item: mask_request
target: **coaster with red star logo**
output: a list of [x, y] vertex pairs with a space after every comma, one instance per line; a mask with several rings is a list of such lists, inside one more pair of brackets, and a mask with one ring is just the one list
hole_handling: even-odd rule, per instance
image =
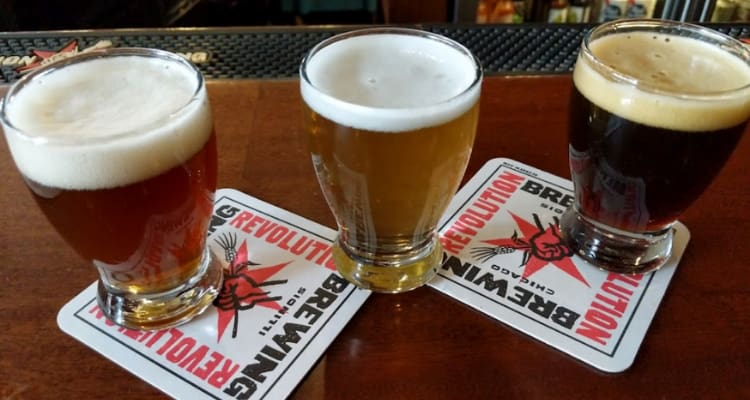
[[621, 372], [631, 366], [689, 240], [689, 232], [681, 222], [675, 225], [673, 253], [668, 263], [656, 272], [642, 275], [624, 275], [601, 271], [577, 256], [562, 242], [558, 225], [560, 216], [573, 201], [572, 183], [535, 168], [512, 160], [499, 158], [489, 161], [457, 194], [440, 224], [441, 242], [446, 253], [437, 277], [428, 284], [434, 288], [513, 328], [604, 371]]
[[337, 274], [331, 256], [331, 244], [337, 232], [232, 189], [220, 189], [217, 193], [208, 239], [213, 252], [224, 262], [224, 284], [212, 307], [189, 323], [160, 331], [136, 331], [117, 326], [104, 317], [96, 302], [96, 284], [91, 285], [62, 308], [58, 315], [58, 323], [62, 330], [136, 375], [173, 397], [191, 399], [284, 398], [293, 390], [367, 298], [370, 292], [358, 289]]

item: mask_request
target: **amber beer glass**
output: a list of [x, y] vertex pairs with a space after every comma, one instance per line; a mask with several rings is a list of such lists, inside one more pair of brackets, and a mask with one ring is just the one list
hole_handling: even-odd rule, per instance
[[334, 260], [340, 273], [359, 287], [381, 292], [402, 292], [421, 286], [435, 275], [443, 253], [436, 234], [436, 225], [458, 187], [470, 156], [476, 129], [482, 72], [477, 60], [465, 47], [445, 37], [418, 30], [387, 28], [372, 28], [344, 33], [325, 40], [311, 50], [301, 65], [301, 93], [304, 100], [304, 120], [309, 139], [313, 163], [320, 185], [338, 224], [338, 236], [333, 247]]
[[212, 210], [217, 171], [216, 146], [210, 108], [202, 75], [193, 65], [177, 55], [152, 49], [109, 49], [90, 52], [48, 65], [23, 77], [7, 92], [0, 110], [0, 118], [11, 154], [38, 205], [54, 227], [75, 251], [95, 266], [99, 273], [98, 304], [112, 321], [130, 328], [159, 329], [185, 322], [206, 309], [218, 293], [222, 276], [221, 265], [214, 260], [207, 246], [207, 229]]
[[569, 246], [586, 260], [606, 270], [627, 273], [642, 273], [657, 269], [669, 259], [672, 249], [673, 225], [682, 212], [696, 200], [724, 165], [745, 130], [750, 112], [750, 53], [741, 42], [709, 29], [684, 23], [654, 20], [631, 20], [608, 23], [595, 28], [585, 36], [574, 70], [569, 119], [569, 159], [575, 194], [575, 204], [565, 212], [561, 221], [562, 233]]

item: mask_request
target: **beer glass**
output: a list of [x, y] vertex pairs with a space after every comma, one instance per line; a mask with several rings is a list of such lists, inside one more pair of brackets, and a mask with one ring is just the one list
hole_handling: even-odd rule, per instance
[[97, 300], [102, 311], [115, 323], [135, 329], [159, 329], [185, 322], [201, 312], [212, 303], [220, 287], [223, 267], [213, 259], [207, 245], [207, 231], [217, 180], [216, 144], [208, 99], [202, 75], [194, 66], [179, 56], [159, 50], [122, 48], [92, 51], [50, 64], [25, 76], [9, 89], [0, 108], [0, 119], [12, 157], [38, 205], [56, 230], [77, 253], [95, 266], [99, 274]]
[[338, 270], [347, 279], [360, 287], [376, 291], [393, 293], [406, 291], [421, 286], [434, 276], [442, 256], [442, 249], [437, 239], [436, 224], [459, 186], [471, 152], [476, 129], [482, 72], [479, 63], [465, 47], [445, 37], [419, 30], [390, 28], [371, 28], [344, 33], [325, 40], [314, 47], [302, 62], [300, 71], [305, 123], [315, 170], [324, 195], [337, 221], [338, 235], [333, 247], [333, 257]]
[[673, 225], [682, 212], [703, 192], [725, 163], [745, 130], [750, 112], [750, 53], [742, 43], [710, 29], [684, 23], [654, 20], [621, 20], [599, 26], [585, 35], [573, 74], [574, 86], [570, 101], [569, 124], [569, 159], [576, 200], [561, 218], [561, 233], [573, 251], [600, 268], [621, 273], [643, 273], [657, 269], [669, 259], [672, 249]]

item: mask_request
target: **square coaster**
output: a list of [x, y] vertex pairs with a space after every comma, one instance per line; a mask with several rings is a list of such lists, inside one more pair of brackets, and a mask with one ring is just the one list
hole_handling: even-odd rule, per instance
[[234, 190], [222, 189], [216, 192], [216, 201], [209, 234], [209, 242], [215, 254], [225, 261], [225, 278], [245, 300], [238, 301], [239, 296], [219, 298], [210, 309], [188, 323], [174, 328], [150, 332], [131, 330], [115, 325], [104, 317], [96, 303], [96, 284], [91, 285], [62, 308], [58, 315], [58, 323], [62, 330], [164, 392], [176, 398], [238, 399], [259, 398], [282, 398], [288, 396], [371, 293], [358, 289], [337, 274], [331, 256], [331, 244], [335, 237], [335, 231]]
[[623, 275], [602, 271], [577, 256], [566, 256], [552, 227], [573, 200], [572, 183], [535, 168], [512, 160], [499, 158], [491, 160], [459, 191], [439, 225], [442, 245], [447, 254], [437, 276], [429, 285], [491, 317], [601, 370], [608, 372], [621, 372], [631, 366], [689, 240], [689, 232], [683, 224], [676, 223], [672, 256], [664, 266], [656, 272], [640, 275]]

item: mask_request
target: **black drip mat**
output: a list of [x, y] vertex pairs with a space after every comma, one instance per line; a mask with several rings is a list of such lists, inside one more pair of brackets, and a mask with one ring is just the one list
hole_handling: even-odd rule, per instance
[[[20, 78], [24, 66], [37, 62], [64, 49], [76, 48], [79, 52], [102, 41], [108, 41], [116, 47], [145, 47], [158, 48], [183, 54], [197, 65], [208, 79], [278, 79], [297, 77], [300, 60], [313, 45], [332, 35], [355, 27], [320, 28], [316, 27], [263, 27], [259, 28], [175, 29], [91, 31], [60, 31], [12, 33], [0, 33], [0, 83], [11, 83]], [[481, 61], [487, 75], [510, 74], [558, 74], [571, 72], [583, 35], [594, 25], [576, 24], [521, 24], [517, 25], [422, 25], [414, 27], [442, 34], [466, 45]], [[708, 26], [734, 37], [750, 36], [750, 24], [717, 24]]]

